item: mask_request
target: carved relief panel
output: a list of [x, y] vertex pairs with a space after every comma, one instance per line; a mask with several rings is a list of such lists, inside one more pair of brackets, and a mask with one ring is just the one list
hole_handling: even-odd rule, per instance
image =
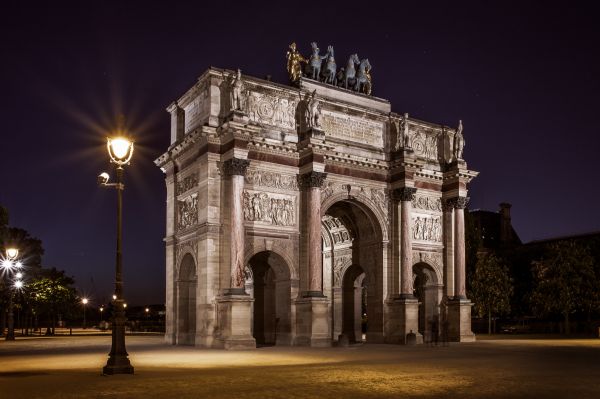
[[177, 201], [177, 222], [178, 230], [185, 229], [197, 225], [198, 221], [198, 192]]
[[265, 192], [250, 190], [244, 190], [243, 195], [243, 205], [244, 219], [247, 221], [257, 222], [261, 224], [281, 226], [294, 226], [296, 223], [296, 197], [282, 194]]
[[297, 179], [296, 175], [288, 175], [275, 172], [253, 169], [248, 169], [245, 176], [245, 182], [249, 185], [275, 188], [280, 189], [297, 191], [298, 189]]
[[440, 216], [426, 215], [412, 215], [412, 239], [418, 241], [441, 242], [442, 240], [442, 225]]
[[197, 187], [198, 183], [198, 173], [193, 173], [189, 175], [178, 181], [176, 185], [176, 195], [178, 196], [184, 193], [193, 188]]
[[250, 120], [257, 123], [280, 127], [286, 129], [295, 129], [296, 125], [296, 121], [295, 116], [296, 112], [297, 100], [292, 98], [281, 98], [270, 94], [253, 91], [248, 91], [247, 96], [246, 110]]

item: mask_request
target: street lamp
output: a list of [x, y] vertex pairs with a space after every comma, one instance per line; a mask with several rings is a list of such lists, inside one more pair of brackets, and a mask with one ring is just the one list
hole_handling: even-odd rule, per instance
[[82, 300], [83, 310], [83, 329], [86, 329], [86, 305], [88, 304], [88, 300], [87, 298], [83, 298]]
[[111, 375], [116, 374], [133, 374], [134, 369], [129, 360], [125, 345], [125, 324], [126, 318], [124, 308], [122, 273], [122, 194], [124, 187], [122, 180], [125, 165], [129, 164], [133, 153], [133, 142], [124, 136], [120, 136], [107, 139], [107, 149], [112, 163], [116, 164], [116, 183], [109, 183], [109, 175], [105, 172], [98, 176], [98, 182], [101, 186], [113, 188], [117, 189], [117, 228], [116, 261], [115, 292], [113, 296], [113, 300], [114, 310], [112, 322], [112, 342], [111, 349], [107, 363], [103, 369], [103, 373]]
[[10, 281], [10, 277], [14, 272], [16, 280], [13, 283], [9, 298], [8, 315], [7, 319], [8, 329], [5, 339], [8, 340], [15, 340], [14, 329], [14, 291], [23, 287], [23, 281], [22, 283], [23, 274], [19, 271], [23, 266], [21, 262], [17, 260], [19, 249], [12, 247], [8, 247], [5, 252], [6, 256], [1, 265], [4, 270], [7, 282]]

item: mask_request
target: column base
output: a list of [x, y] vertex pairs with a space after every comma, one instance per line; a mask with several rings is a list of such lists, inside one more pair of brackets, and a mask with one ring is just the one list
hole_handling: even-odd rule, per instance
[[217, 346], [229, 350], [256, 349], [256, 342], [251, 332], [252, 312], [252, 304], [255, 300], [248, 295], [236, 295], [232, 293], [217, 298], [217, 313], [219, 333], [218, 342]]
[[296, 308], [296, 335], [293, 344], [297, 346], [328, 347], [332, 345], [331, 334], [331, 321], [329, 315], [329, 305], [330, 301], [321, 293], [321, 297], [306, 297], [296, 300], [295, 304]]
[[419, 301], [413, 296], [412, 298], [408, 297], [403, 298], [399, 297], [386, 303], [387, 307], [387, 316], [384, 328], [385, 334], [385, 342], [392, 344], [402, 344], [413, 343], [413, 339], [409, 339], [408, 334], [414, 334], [415, 343], [423, 343], [423, 336], [418, 332]]
[[476, 338], [471, 328], [471, 308], [473, 304], [469, 299], [463, 298], [454, 298], [448, 300], [446, 304], [447, 312], [447, 325], [446, 327], [442, 326], [442, 330], [447, 327], [447, 331], [448, 340], [454, 342], [474, 342]]

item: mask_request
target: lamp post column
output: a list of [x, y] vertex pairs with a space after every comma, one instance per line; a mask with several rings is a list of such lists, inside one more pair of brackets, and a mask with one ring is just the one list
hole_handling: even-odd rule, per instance
[[15, 340], [14, 329], [14, 310], [13, 293], [11, 290], [9, 297], [8, 315], [7, 320], [8, 329], [7, 334], [5, 338], [7, 340]]
[[133, 374], [134, 370], [128, 358], [125, 343], [125, 323], [126, 319], [124, 305], [122, 282], [122, 193], [124, 186], [122, 182], [123, 172], [123, 167], [119, 165], [116, 169], [117, 175], [117, 182], [115, 187], [117, 190], [117, 232], [115, 286], [115, 298], [113, 302], [112, 339], [112, 344], [107, 364], [103, 369], [103, 374]]

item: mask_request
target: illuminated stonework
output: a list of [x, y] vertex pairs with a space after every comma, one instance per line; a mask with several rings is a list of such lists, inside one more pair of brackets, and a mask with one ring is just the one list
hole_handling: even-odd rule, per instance
[[[390, 102], [301, 78], [295, 88], [225, 70], [212, 68], [205, 72], [188, 92], [167, 108], [171, 115], [171, 146], [156, 162], [166, 175], [167, 196], [166, 265], [166, 342], [218, 348], [246, 348], [261, 344], [326, 346], [356, 341], [404, 344], [411, 329], [419, 341], [431, 334], [429, 321], [438, 318], [452, 341], [474, 340], [470, 325], [470, 304], [464, 286], [464, 206], [467, 202], [467, 185], [476, 175], [462, 159], [463, 130], [425, 122], [392, 112]], [[368, 330], [363, 334], [363, 308], [368, 316]]]

